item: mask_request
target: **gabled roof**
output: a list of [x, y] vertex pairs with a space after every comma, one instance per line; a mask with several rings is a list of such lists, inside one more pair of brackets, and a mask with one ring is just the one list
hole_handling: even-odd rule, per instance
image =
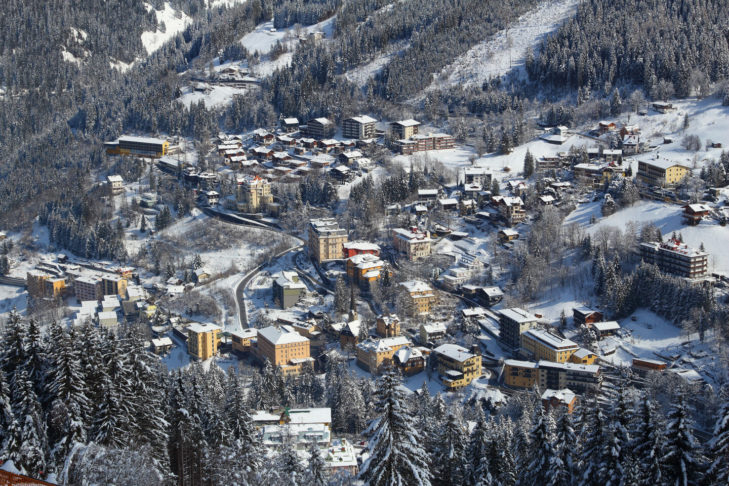
[[285, 330], [272, 326], [271, 326], [258, 330], [259, 337], [262, 337], [274, 345], [278, 345], [287, 344], [308, 342], [308, 339], [300, 335], [296, 332], [288, 332]]

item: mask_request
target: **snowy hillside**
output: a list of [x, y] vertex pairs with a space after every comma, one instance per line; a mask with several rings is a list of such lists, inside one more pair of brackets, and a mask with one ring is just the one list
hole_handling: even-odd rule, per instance
[[545, 35], [555, 30], [568, 18], [576, 12], [578, 0], [548, 0], [520, 18], [513, 26], [478, 44], [456, 59], [442, 70], [428, 89], [434, 89], [455, 86], [479, 86], [489, 78], [502, 76], [512, 71], [520, 77], [525, 76], [524, 57], [527, 50], [534, 47]]
[[[148, 54], [150, 55], [160, 48], [164, 43], [173, 38], [179, 33], [183, 31], [186, 26], [191, 23], [192, 19], [183, 12], [175, 10], [167, 1], [164, 5], [164, 9], [155, 11], [158, 23], [157, 30], [153, 32], [148, 31], [143, 33], [141, 37], [144, 46]], [[145, 4], [149, 11], [154, 10], [151, 4]]]

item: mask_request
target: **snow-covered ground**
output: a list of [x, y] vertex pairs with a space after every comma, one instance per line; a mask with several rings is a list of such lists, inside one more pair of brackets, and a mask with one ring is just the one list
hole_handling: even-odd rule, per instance
[[519, 18], [515, 24], [476, 45], [457, 58], [437, 75], [428, 89], [433, 89], [457, 86], [481, 85], [486, 79], [502, 76], [510, 72], [521, 77], [525, 75], [524, 58], [526, 51], [534, 47], [545, 36], [556, 29], [566, 20], [575, 14], [578, 0], [548, 0]]
[[[603, 227], [615, 227], [624, 231], [628, 222], [636, 222], [638, 228], [644, 224], [653, 223], [660, 229], [665, 238], [674, 232], [681, 233], [684, 241], [689, 246], [698, 248], [702, 243], [709, 254], [709, 271], [729, 275], [729, 253], [726, 248], [729, 238], [729, 227], [723, 227], [714, 221], [702, 221], [698, 226], [687, 226], [682, 221], [682, 207], [678, 205], [654, 201], [639, 201], [633, 206], [621, 210], [610, 216], [601, 218], [600, 206], [599, 202], [585, 204], [581, 205], [565, 219], [565, 224], [577, 223], [587, 227], [587, 232], [593, 236]], [[598, 220], [593, 226], [589, 222], [593, 215]]]
[[409, 40], [397, 44], [384, 54], [379, 56], [370, 62], [357, 67], [349, 71], [345, 75], [346, 79], [361, 88], [365, 86], [370, 79], [374, 78], [390, 61], [393, 57], [400, 54], [410, 46]]
[[207, 108], [214, 108], [223, 107], [230, 103], [234, 96], [238, 94], [245, 94], [248, 89], [229, 86], [210, 86], [209, 92], [205, 92], [193, 91], [192, 87], [187, 87], [182, 90], [183, 94], [177, 100], [189, 108], [193, 103], [196, 104], [202, 100]]
[[27, 293], [23, 288], [7, 285], [0, 285], [0, 316], [4, 315], [14, 309], [21, 313], [27, 308]]
[[[147, 31], [141, 34], [141, 40], [148, 54], [150, 55], [160, 48], [164, 43], [173, 38], [179, 33], [183, 31], [193, 20], [183, 12], [172, 8], [169, 3], [165, 2], [163, 10], [155, 10], [158, 24], [156, 31]], [[148, 11], [154, 10], [153, 6], [149, 4], [145, 4]], [[162, 23], [164, 23], [164, 31], [159, 29]]]

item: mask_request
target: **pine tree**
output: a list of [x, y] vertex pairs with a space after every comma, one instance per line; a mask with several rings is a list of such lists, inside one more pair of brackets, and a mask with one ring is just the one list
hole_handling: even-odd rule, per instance
[[572, 415], [565, 411], [557, 421], [555, 433], [555, 446], [558, 459], [551, 464], [549, 476], [555, 485], [564, 484], [575, 484], [578, 475], [576, 459], [574, 451], [578, 444], [572, 421]]
[[[718, 414], [712, 438], [710, 442], [710, 456], [712, 462], [707, 474], [709, 480], [716, 484], [729, 484], [729, 388], [725, 387], [720, 396], [723, 396], [723, 403]], [[0, 397], [0, 404], [2, 399]]]
[[580, 433], [580, 441], [583, 445], [581, 460], [582, 477], [581, 484], [597, 484], [602, 482], [604, 478], [601, 475], [601, 466], [603, 465], [605, 457], [604, 443], [608, 433], [607, 421], [601, 409], [595, 400], [590, 405], [590, 410], [585, 412], [584, 419]]
[[490, 447], [492, 443], [490, 439], [486, 422], [483, 411], [479, 409], [476, 425], [470, 435], [467, 452], [467, 471], [465, 484], [476, 485], [487, 485], [492, 484], [493, 480], [489, 467]]
[[5, 372], [7, 378], [10, 384], [14, 383], [15, 370], [27, 360], [26, 351], [27, 332], [26, 325], [17, 311], [13, 309], [8, 316], [5, 327], [5, 331], [2, 337], [2, 351], [0, 355], [0, 365]]
[[8, 448], [11, 437], [10, 432], [14, 421], [14, 417], [12, 407], [11, 396], [9, 386], [5, 378], [4, 372], [0, 368], [0, 461], [6, 460], [5, 454]]
[[524, 158], [524, 168], [523, 170], [525, 178], [529, 178], [533, 175], [535, 168], [535, 162], [534, 157], [528, 149]]
[[47, 432], [42, 409], [34, 390], [33, 384], [25, 368], [20, 368], [16, 374], [13, 393], [13, 409], [19, 433], [18, 449], [11, 451], [10, 459], [14, 461], [16, 465], [35, 477], [42, 477], [46, 471], [47, 439]]
[[663, 473], [664, 480], [669, 484], [679, 486], [688, 486], [701, 484], [701, 479], [704, 472], [704, 459], [701, 451], [701, 447], [693, 436], [692, 431], [692, 424], [685, 401], [685, 397], [680, 396], [677, 403], [672, 407], [667, 417], [667, 422], [664, 435], [666, 441], [663, 455], [661, 462], [664, 468]]
[[361, 468], [359, 478], [371, 486], [381, 486], [399, 484], [417, 484], [423, 486], [431, 486], [431, 476], [426, 455], [422, 448], [420, 435], [414, 426], [414, 421], [404, 404], [403, 392], [399, 389], [400, 381], [394, 371], [388, 370], [378, 382], [376, 413], [378, 417], [372, 425], [373, 432], [369, 442], [370, 456]]
[[639, 467], [638, 480], [640, 485], [648, 486], [662, 483], [661, 464], [663, 445], [663, 437], [661, 428], [658, 422], [653, 402], [645, 394], [635, 420], [632, 434], [633, 438], [631, 442], [631, 455]]
[[555, 450], [553, 434], [554, 426], [551, 415], [547, 414], [542, 406], [538, 406], [535, 411], [533, 421], [533, 426], [529, 434], [529, 444], [525, 458], [528, 462], [527, 467], [523, 467], [520, 472], [519, 485], [523, 486], [544, 484], [553, 485], [560, 484], [551, 475], [552, 469], [559, 460], [559, 456]]
[[311, 486], [326, 486], [327, 484], [325, 469], [326, 471], [326, 462], [322, 456], [319, 448], [315, 442], [312, 442], [309, 448], [309, 456], [308, 479], [307, 484]]
[[245, 389], [236, 370], [229, 368], [228, 379], [226, 390], [226, 404], [225, 409], [228, 427], [232, 438], [231, 449], [237, 465], [243, 469], [242, 475], [252, 481], [262, 465], [262, 454], [258, 446], [258, 442], [251, 418], [245, 406]]
[[283, 444], [276, 458], [277, 468], [280, 472], [281, 478], [287, 484], [293, 486], [304, 486], [307, 482], [305, 470], [290, 438], [284, 438]]
[[467, 437], [464, 427], [453, 413], [449, 413], [443, 426], [440, 433], [440, 444], [436, 451], [434, 460], [432, 463], [435, 467], [433, 474], [433, 484], [448, 485], [458, 486], [464, 483], [466, 472], [466, 447]]

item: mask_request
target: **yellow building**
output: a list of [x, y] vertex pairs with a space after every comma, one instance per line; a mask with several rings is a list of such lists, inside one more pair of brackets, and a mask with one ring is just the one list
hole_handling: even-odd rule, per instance
[[394, 315], [382, 315], [376, 318], [376, 331], [379, 336], [386, 338], [398, 336], [401, 334], [401, 325], [398, 316], [393, 314]]
[[249, 328], [241, 331], [237, 331], [231, 332], [232, 349], [234, 352], [247, 353], [252, 349], [253, 344], [256, 340], [258, 330], [254, 328]]
[[412, 344], [405, 336], [396, 336], [377, 340], [369, 339], [357, 344], [357, 365], [371, 373], [375, 374], [379, 372], [383, 366], [392, 364], [394, 354], [401, 348]]
[[273, 366], [279, 366], [284, 374], [298, 374], [303, 368], [304, 364], [310, 364], [314, 361], [310, 356], [310, 340], [293, 330], [284, 326], [282, 327], [269, 326], [258, 330], [256, 349], [256, 353], [261, 360], [268, 360]]
[[122, 297], [126, 295], [127, 285], [127, 280], [122, 277], [103, 277], [102, 280], [102, 291], [103, 295], [118, 295]]
[[529, 388], [535, 386], [539, 380], [538, 363], [508, 359], [504, 363], [503, 380], [505, 385], [518, 388]]
[[51, 278], [51, 275], [44, 273], [35, 271], [31, 271], [26, 273], [26, 284], [28, 293], [31, 297], [36, 298], [43, 298], [45, 295], [45, 281]]
[[346, 264], [347, 275], [351, 282], [363, 288], [368, 289], [374, 283], [378, 281], [386, 270], [385, 264], [378, 256], [371, 254], [357, 254], [347, 259]]
[[577, 344], [570, 340], [559, 337], [544, 330], [536, 329], [530, 329], [521, 334], [521, 346], [523, 350], [527, 352], [536, 360], [544, 360], [562, 363], [567, 362], [570, 358], [579, 348]]
[[161, 139], [145, 137], [124, 136], [113, 142], [104, 143], [108, 154], [115, 155], [135, 155], [147, 157], [161, 157], [167, 154], [169, 149], [169, 142]]
[[325, 261], [340, 259], [344, 258], [344, 245], [348, 240], [348, 235], [346, 230], [339, 227], [337, 221], [332, 218], [324, 218], [310, 221], [308, 232], [308, 246], [310, 255], [316, 262], [320, 264]]
[[646, 184], [652, 186], [667, 187], [674, 186], [690, 173], [689, 167], [664, 159], [639, 161], [637, 175], [637, 179]]
[[63, 297], [66, 292], [66, 282], [65, 278], [55, 277], [57, 278], [49, 278], [44, 281], [45, 289], [44, 293], [45, 297], [52, 298]]
[[256, 213], [265, 210], [269, 204], [273, 203], [273, 197], [271, 193], [271, 186], [270, 182], [258, 176], [250, 176], [246, 175], [239, 178], [237, 182], [238, 186], [238, 202], [237, 206], [239, 211], [250, 213]]
[[217, 352], [220, 341], [222, 329], [219, 326], [211, 324], [194, 324], [187, 327], [188, 335], [187, 345], [189, 354], [201, 360], [205, 360], [214, 356]]
[[412, 304], [414, 314], [425, 314], [429, 313], [438, 300], [434, 290], [425, 282], [416, 280], [411, 281], [406, 281], [399, 284], [406, 292]]
[[583, 364], [590, 365], [594, 364], [597, 358], [596, 354], [584, 348], [579, 348], [570, 358], [570, 362], [579, 364]]
[[394, 140], [399, 140], [408, 139], [414, 135], [418, 134], [420, 124], [421, 123], [413, 119], [406, 120], [401, 120], [390, 123], [391, 135]]
[[453, 344], [444, 344], [434, 349], [433, 353], [437, 359], [438, 372], [441, 376], [441, 380], [449, 390], [455, 390], [466, 386], [482, 375], [482, 367], [481, 356], [476, 354], [471, 353], [466, 349], [460, 346]]

